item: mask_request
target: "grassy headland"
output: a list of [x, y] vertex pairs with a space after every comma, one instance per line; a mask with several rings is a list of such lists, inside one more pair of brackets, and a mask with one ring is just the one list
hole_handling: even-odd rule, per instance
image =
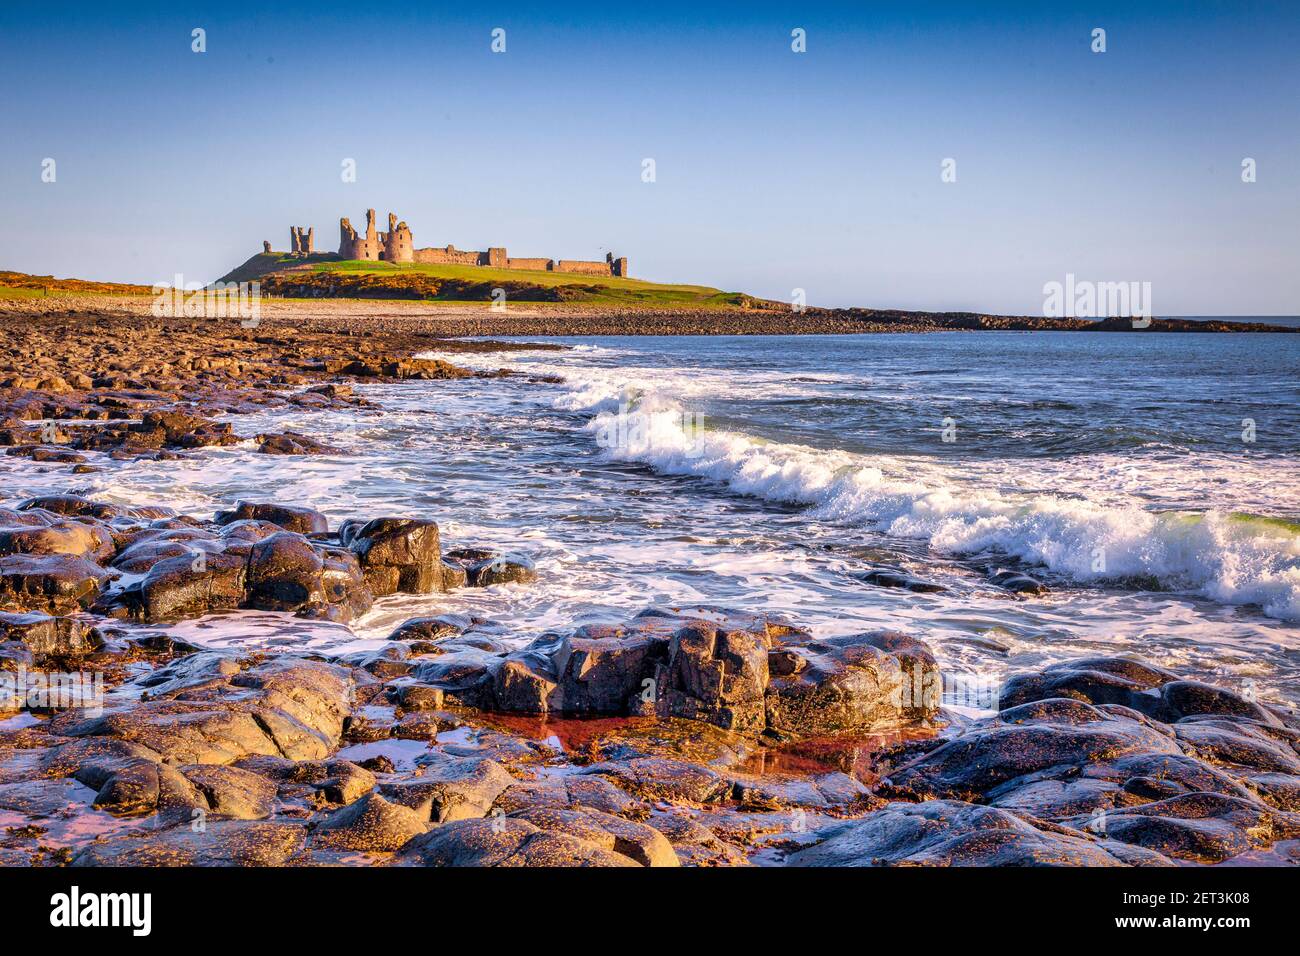
[[221, 282], [260, 280], [263, 293], [284, 298], [338, 298], [432, 300], [448, 302], [492, 302], [495, 289], [504, 289], [507, 300], [659, 308], [717, 309], [744, 308], [757, 304], [753, 297], [705, 286], [656, 283], [638, 279], [448, 264], [407, 264], [339, 259], [331, 254], [319, 254], [304, 260], [275, 252], [258, 254], [222, 278]]

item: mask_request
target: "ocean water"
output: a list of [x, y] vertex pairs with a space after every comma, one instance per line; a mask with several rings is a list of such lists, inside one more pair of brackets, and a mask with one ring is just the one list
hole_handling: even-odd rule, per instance
[[[66, 489], [126, 503], [162, 503], [201, 515], [242, 497], [313, 505], [332, 518], [420, 513], [440, 520], [445, 547], [472, 543], [527, 554], [539, 564], [539, 584], [385, 599], [351, 628], [248, 612], [179, 625], [183, 634], [217, 645], [334, 649], [377, 646], [396, 623], [415, 614], [468, 610], [504, 622], [517, 642], [584, 622], [619, 620], [651, 604], [715, 604], [780, 613], [826, 636], [889, 626], [924, 638], [956, 681], [990, 688], [1011, 673], [1082, 655], [1123, 653], [1277, 700], [1300, 698], [1300, 336], [1183, 334], [1142, 336], [993, 332], [810, 337], [572, 338], [569, 350], [445, 356], [459, 364], [563, 376], [561, 385], [511, 378], [364, 386], [360, 390], [383, 407], [358, 413], [272, 413], [235, 418], [239, 431], [297, 428], [350, 451], [348, 456], [297, 459], [255, 454], [251, 445], [201, 451], [184, 462], [104, 462], [106, 472], [85, 477], [0, 459], [7, 498]], [[868, 586], [856, 576], [878, 565], [898, 568], [946, 589], [926, 594]], [[987, 573], [1002, 566], [1027, 571], [1050, 585], [1049, 595], [1022, 599], [989, 583]]]

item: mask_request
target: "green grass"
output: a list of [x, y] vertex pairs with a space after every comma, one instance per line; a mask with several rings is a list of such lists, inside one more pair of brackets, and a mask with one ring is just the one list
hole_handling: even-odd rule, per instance
[[42, 288], [14, 287], [0, 286], [0, 300], [24, 300], [49, 296], [108, 297], [143, 296], [151, 293], [128, 292], [88, 291], [69, 289], [52, 288], [47, 291]]
[[516, 282], [545, 287], [576, 286], [588, 290], [571, 300], [590, 303], [703, 308], [736, 307], [747, 298], [743, 294], [726, 292], [707, 286], [656, 283], [633, 278], [586, 275], [535, 270], [520, 270], [449, 264], [394, 264], [383, 262], [350, 260], [314, 263], [313, 269], [318, 272], [341, 272], [383, 274], [402, 273], [427, 275], [436, 278], [465, 280], [475, 282]]

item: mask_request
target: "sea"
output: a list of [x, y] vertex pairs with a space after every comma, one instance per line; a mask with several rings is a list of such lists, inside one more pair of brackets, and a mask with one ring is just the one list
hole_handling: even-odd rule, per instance
[[[514, 376], [357, 386], [378, 407], [348, 412], [273, 411], [231, 418], [240, 434], [297, 429], [346, 450], [346, 456], [261, 456], [253, 444], [203, 449], [180, 461], [99, 462], [105, 471], [85, 476], [0, 457], [5, 504], [38, 493], [71, 491], [126, 504], [164, 504], [201, 516], [243, 499], [311, 505], [332, 519], [402, 515], [434, 517], [445, 547], [480, 546], [531, 558], [540, 570], [538, 583], [385, 599], [350, 627], [249, 610], [182, 623], [172, 632], [212, 646], [337, 652], [381, 646], [393, 626], [412, 616], [458, 611], [498, 621], [516, 645], [585, 623], [621, 621], [649, 606], [718, 606], [779, 615], [825, 637], [889, 628], [925, 639], [941, 662], [954, 707], [987, 710], [1007, 676], [1082, 656], [1128, 655], [1265, 699], [1300, 702], [1300, 335], [957, 332], [847, 336], [531, 338], [539, 348], [497, 353], [426, 353], [480, 370], [512, 369]], [[943, 589], [924, 593], [866, 583], [862, 575], [882, 567]], [[1031, 575], [1049, 588], [1040, 595], [1015, 595], [990, 579], [1003, 568]]]

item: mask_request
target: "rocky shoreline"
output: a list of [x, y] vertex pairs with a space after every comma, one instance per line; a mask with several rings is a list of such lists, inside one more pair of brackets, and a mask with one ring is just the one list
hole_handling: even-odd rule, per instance
[[[630, 308], [579, 302], [509, 301], [504, 312], [496, 312], [488, 303], [423, 301], [404, 299], [288, 299], [265, 295], [260, 299], [261, 320], [270, 325], [329, 327], [382, 333], [427, 334], [435, 337], [637, 335], [805, 335], [985, 331], [1031, 332], [1050, 331], [1132, 333], [1297, 333], [1300, 327], [1256, 322], [1197, 321], [1173, 318], [1153, 318], [1147, 328], [1134, 329], [1130, 319], [1094, 320], [1035, 316], [1008, 316], [969, 312], [933, 312], [859, 308], [831, 309], [810, 307], [796, 314], [786, 304], [754, 300], [747, 308]], [[154, 297], [139, 295], [83, 295], [57, 292], [45, 297], [0, 300], [0, 323], [34, 317], [68, 322], [93, 317], [108, 320], [150, 319]]]
[[[454, 588], [548, 586], [526, 559], [469, 541], [443, 542], [437, 514], [356, 514], [333, 526], [307, 502], [241, 501], [208, 517], [65, 494], [6, 501], [0, 509], [0, 678], [12, 692], [0, 697], [0, 864], [18, 866], [318, 866], [1167, 865], [1300, 861], [1300, 713], [1131, 659], [1093, 657], [1015, 676], [1002, 688], [996, 712], [971, 721], [943, 707], [941, 669], [924, 636], [881, 630], [828, 640], [772, 616], [716, 607], [650, 607], [618, 626], [561, 628], [520, 648], [503, 626], [473, 614], [437, 614], [435, 596]], [[293, 456], [331, 451], [310, 434], [248, 434], [236, 424], [244, 411], [360, 408], [355, 382], [460, 379], [479, 373], [411, 356], [422, 351], [507, 351], [508, 343], [453, 343], [416, 322], [395, 327], [378, 316], [273, 317], [255, 330], [227, 322], [50, 313], [38, 325], [12, 314], [0, 320], [12, 349], [0, 372], [0, 445], [35, 470], [95, 468], [96, 456], [165, 458], [256, 437], [259, 452]], [[433, 612], [398, 625], [378, 649], [338, 654], [211, 649], [177, 637], [175, 623], [246, 609], [346, 624], [391, 595], [428, 595]]]

